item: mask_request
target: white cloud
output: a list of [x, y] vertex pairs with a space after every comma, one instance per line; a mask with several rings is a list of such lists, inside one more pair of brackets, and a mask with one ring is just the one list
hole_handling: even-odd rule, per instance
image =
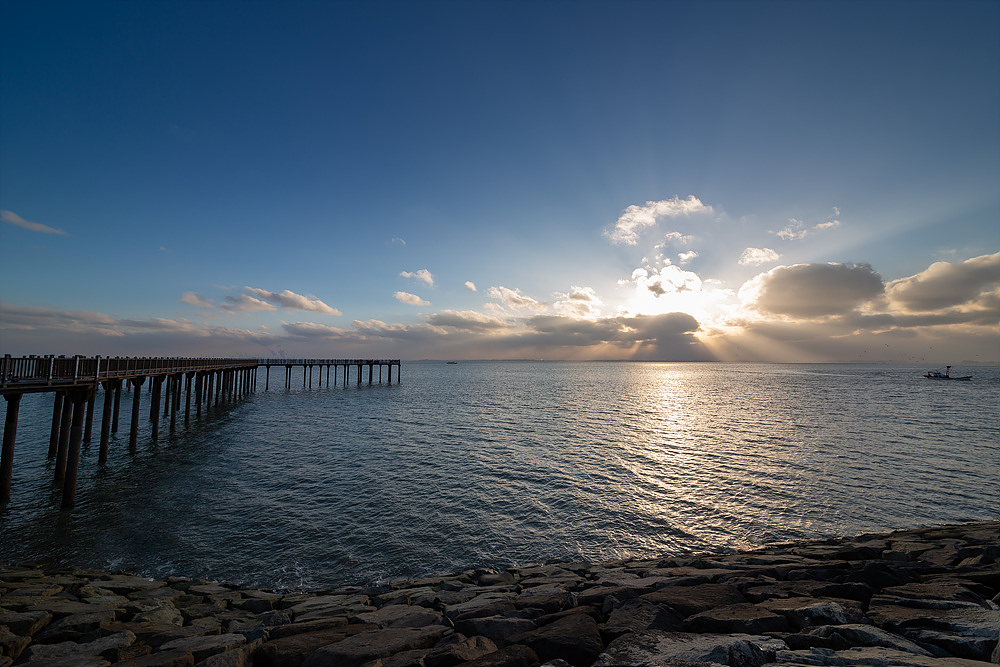
[[222, 308], [228, 311], [248, 312], [269, 311], [276, 311], [277, 307], [265, 301], [246, 294], [224, 297]]
[[398, 291], [394, 293], [394, 298], [401, 302], [409, 305], [424, 306], [430, 305], [430, 302], [427, 301], [416, 295], [406, 292]]
[[476, 285], [471, 281], [466, 281], [464, 284], [467, 289], [473, 292], [477, 291]]
[[686, 216], [698, 213], [712, 213], [712, 208], [703, 204], [699, 199], [692, 195], [683, 201], [676, 196], [672, 199], [657, 201], [648, 201], [644, 206], [630, 205], [620, 216], [613, 227], [605, 233], [613, 243], [619, 244], [634, 245], [638, 242], [639, 232], [648, 227], [654, 226], [659, 218]]
[[0, 217], [3, 221], [23, 228], [32, 231], [43, 233], [61, 235], [65, 235], [68, 233], [63, 230], [55, 228], [39, 223], [25, 220], [11, 211], [7, 210], [0, 210]]
[[699, 253], [696, 251], [689, 251], [687, 252], [679, 253], [678, 258], [681, 264], [686, 264], [699, 256]]
[[406, 244], [405, 240], [399, 237], [393, 237], [391, 240], [392, 243], [401, 245], [405, 246]]
[[572, 286], [569, 292], [556, 294], [557, 300], [553, 306], [556, 311], [564, 315], [582, 318], [594, 318], [600, 316], [600, 307], [604, 303], [597, 295], [595, 289], [588, 287]]
[[673, 231], [665, 234], [662, 241], [654, 246], [655, 250], [669, 246], [689, 246], [694, 240], [694, 236], [690, 235], [685, 235], [677, 231]]
[[501, 286], [494, 286], [489, 288], [488, 293], [490, 297], [499, 301], [505, 306], [512, 309], [516, 309], [525, 308], [535, 310], [545, 309], [545, 305], [530, 297], [522, 294], [519, 289], [511, 289]]
[[420, 269], [419, 271], [413, 272], [404, 271], [399, 274], [402, 277], [410, 279], [414, 279], [422, 281], [432, 288], [434, 285], [434, 278], [430, 271], [426, 269]]
[[188, 291], [183, 294], [179, 301], [202, 309], [211, 310], [216, 308], [216, 304], [211, 300], [196, 293]]
[[768, 232], [776, 235], [783, 240], [800, 240], [804, 238], [808, 235], [808, 231], [805, 229], [802, 221], [794, 218], [790, 218], [789, 223], [786, 227], [778, 231], [774, 231]]
[[[774, 234], [784, 240], [801, 240], [815, 232], [825, 231], [840, 226], [840, 220], [833, 219], [814, 225], [811, 229], [807, 229], [803, 221], [795, 218], [790, 218], [787, 226], [778, 231], [770, 231], [769, 233]], [[834, 207], [834, 209], [839, 215], [839, 211]]]
[[770, 248], [760, 248], [748, 247], [743, 251], [738, 262], [741, 266], [758, 266], [770, 262], [776, 261], [782, 256], [778, 253]]
[[246, 293], [277, 306], [298, 310], [322, 313], [332, 315], [343, 315], [340, 311], [327, 305], [321, 300], [300, 295], [286, 289], [279, 293], [251, 287], [244, 287]]

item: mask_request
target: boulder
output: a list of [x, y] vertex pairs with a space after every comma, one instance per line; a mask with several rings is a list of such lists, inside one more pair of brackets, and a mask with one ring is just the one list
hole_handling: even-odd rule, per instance
[[691, 616], [684, 620], [681, 628], [687, 632], [760, 634], [766, 632], [785, 632], [790, 630], [790, 624], [786, 618], [761, 606], [748, 603], [744, 603], [711, 609]]
[[195, 662], [194, 656], [190, 651], [182, 650], [172, 650], [170, 651], [161, 651], [146, 655], [133, 658], [116, 663], [114, 667], [192, 667]]
[[602, 636], [606, 641], [610, 641], [628, 632], [639, 632], [650, 629], [661, 630], [679, 630], [683, 619], [678, 613], [666, 605], [653, 603], [640, 597], [623, 603], [612, 610], [602, 630]]
[[239, 647], [246, 643], [245, 636], [238, 634], [225, 634], [219, 635], [190, 637], [173, 640], [160, 646], [162, 651], [179, 650], [191, 651], [197, 663], [212, 655], [225, 652]]
[[391, 628], [356, 635], [318, 649], [310, 655], [303, 664], [303, 667], [360, 667], [370, 661], [388, 657], [402, 651], [432, 647], [451, 630], [443, 626], [428, 626], [423, 628]]
[[[286, 635], [271, 639], [263, 643], [255, 654], [255, 666], [260, 667], [298, 667], [319, 648], [343, 640], [352, 635], [380, 630], [377, 626], [357, 624], [352, 626], [340, 626]], [[281, 625], [281, 629], [290, 627]]]
[[772, 600], [761, 603], [757, 606], [785, 617], [794, 629], [800, 629], [811, 626], [822, 625], [834, 625], [852, 623], [862, 623], [866, 620], [860, 603], [843, 600], [818, 599], [801, 597]]
[[836, 651], [825, 649], [816, 649], [792, 651], [779, 651], [776, 656], [777, 664], [830, 666], [831, 667], [857, 667], [861, 666], [884, 667], [984, 667], [983, 663], [959, 658], [947, 658], [929, 657], [882, 647], [863, 647]]
[[5, 626], [14, 634], [25, 636], [30, 636], [34, 635], [47, 625], [53, 618], [51, 614], [45, 611], [23, 612], [4, 612], [0, 611], [0, 626]]
[[460, 667], [539, 667], [540, 662], [536, 654], [528, 647], [521, 645], [513, 645], [501, 649], [465, 663]]
[[426, 607], [403, 605], [389, 605], [375, 611], [362, 613], [352, 617], [352, 621], [376, 625], [383, 628], [394, 627], [422, 627], [428, 625], [437, 625], [442, 623], [443, 617], [440, 613]]
[[604, 645], [596, 622], [587, 613], [573, 613], [534, 630], [510, 636], [506, 639], [508, 644], [523, 644], [532, 650], [541, 661], [562, 658], [575, 667], [589, 667], [603, 651]]
[[593, 667], [645, 667], [649, 665], [670, 665], [685, 661], [696, 663], [712, 663], [737, 667], [757, 667], [773, 660], [778, 651], [787, 650], [787, 646], [783, 641], [764, 636], [741, 634], [698, 634], [656, 631], [626, 634], [611, 642], [604, 653], [598, 657]]
[[490, 616], [481, 618], [469, 618], [455, 622], [455, 631], [468, 636], [482, 635], [500, 646], [507, 645], [507, 637], [535, 629], [536, 624], [530, 619], [501, 616]]
[[729, 584], [719, 584], [707, 583], [689, 586], [671, 586], [643, 595], [643, 599], [653, 603], [667, 605], [684, 618], [718, 607], [747, 602], [745, 598], [736, 586]]
[[826, 638], [837, 637], [842, 640], [844, 648], [851, 647], [882, 647], [930, 657], [931, 653], [916, 643], [904, 637], [871, 625], [859, 624], [845, 624], [832, 626], [823, 626], [812, 629], [808, 634], [812, 636]]

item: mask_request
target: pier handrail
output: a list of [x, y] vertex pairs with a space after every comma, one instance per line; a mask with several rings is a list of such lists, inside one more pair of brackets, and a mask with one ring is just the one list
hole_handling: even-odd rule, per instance
[[105, 380], [134, 378], [155, 375], [165, 375], [196, 371], [251, 368], [259, 365], [257, 359], [221, 358], [141, 357], [86, 357], [79, 355], [70, 357], [53, 355], [18, 357], [4, 355], [0, 360], [0, 388], [7, 389], [14, 385], [25, 387], [33, 385], [70, 384], [92, 385]]

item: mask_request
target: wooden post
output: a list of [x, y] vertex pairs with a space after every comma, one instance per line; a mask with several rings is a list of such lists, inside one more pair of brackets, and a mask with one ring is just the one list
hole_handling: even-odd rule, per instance
[[92, 430], [96, 397], [96, 384], [94, 390], [90, 391], [87, 405], [85, 425], [85, 430], [83, 436], [83, 442], [90, 442], [92, 438]]
[[111, 425], [112, 409], [113, 389], [114, 381], [105, 381], [101, 383], [104, 389], [104, 400], [98, 462], [102, 464], [106, 463], [108, 456], [108, 450]]
[[49, 448], [47, 457], [49, 458], [56, 456], [60, 431], [60, 421], [65, 391], [57, 391], [55, 397], [52, 416]]
[[7, 403], [2, 444], [2, 450], [0, 450], [0, 506], [10, 501], [11, 491], [13, 460], [15, 440], [18, 421], [19, 404], [22, 394], [4, 395]]
[[122, 380], [114, 380], [114, 401], [111, 431], [113, 433], [117, 433], [118, 429], [120, 408], [120, 401], [122, 384]]
[[152, 420], [151, 427], [151, 437], [154, 441], [158, 438], [159, 426], [159, 410], [162, 393], [163, 376], [158, 376], [151, 378], [152, 384], [151, 407]]
[[64, 477], [67, 452], [68, 450], [73, 407], [71, 399], [71, 394], [69, 392], [64, 398], [60, 428], [60, 432], [58, 448], [56, 456], [56, 461], [54, 479], [60, 482]]
[[89, 399], [89, 394], [94, 392], [90, 391], [77, 391], [71, 393], [73, 406], [72, 431], [69, 445], [63, 490], [62, 507], [65, 509], [73, 506], [75, 500], [81, 443], [83, 435], [85, 404]]
[[129, 449], [133, 454], [136, 450], [137, 438], [139, 422], [140, 406], [140, 399], [141, 387], [145, 378], [141, 376], [129, 381], [133, 389], [133, 396], [130, 427]]

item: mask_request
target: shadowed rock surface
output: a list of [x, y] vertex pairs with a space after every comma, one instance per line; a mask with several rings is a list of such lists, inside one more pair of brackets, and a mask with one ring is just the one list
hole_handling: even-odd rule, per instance
[[0, 667], [106, 667], [347, 667], [678, 667], [782, 665], [963, 666], [1000, 664], [1000, 522], [993, 521], [773, 546], [751, 552], [598, 563], [555, 563], [515, 567], [503, 572], [473, 570], [374, 587], [351, 587], [321, 591], [262, 591], [206, 581], [175, 578], [159, 581], [126, 574], [25, 565], [0, 565]]

